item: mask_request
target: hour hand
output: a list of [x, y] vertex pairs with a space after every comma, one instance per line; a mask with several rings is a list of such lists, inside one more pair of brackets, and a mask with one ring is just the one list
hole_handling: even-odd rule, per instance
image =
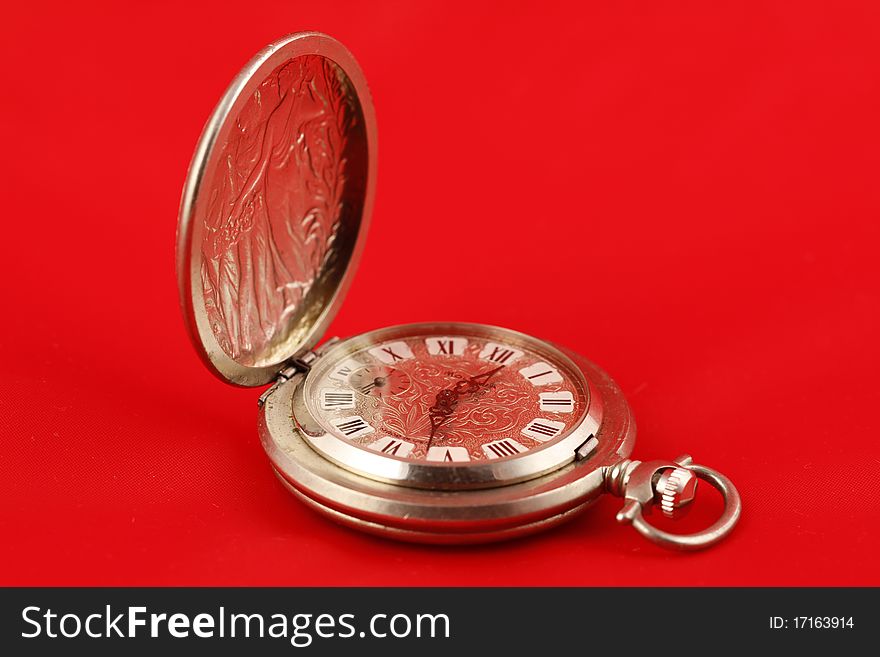
[[428, 410], [431, 423], [431, 431], [428, 443], [429, 449], [437, 428], [446, 422], [454, 411], [462, 395], [475, 392], [487, 382], [489, 378], [505, 366], [501, 365], [492, 370], [459, 381], [453, 386], [437, 393], [434, 405]]

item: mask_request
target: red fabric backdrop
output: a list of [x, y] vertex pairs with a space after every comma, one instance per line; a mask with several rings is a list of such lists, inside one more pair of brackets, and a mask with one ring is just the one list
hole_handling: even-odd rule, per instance
[[[746, 585], [879, 584], [880, 469], [877, 371], [880, 115], [877, 3], [572, 3], [420, 3], [254, 2], [242, 3], [24, 3], [5, 9], [2, 24], [3, 231], [0, 408], [0, 584], [354, 584]], [[179, 194], [195, 141], [212, 107], [240, 66], [269, 40], [298, 29], [320, 29], [344, 41], [360, 60], [374, 93], [380, 132], [379, 184], [373, 226], [359, 274], [330, 334], [344, 336], [393, 323], [448, 319], [505, 325], [569, 346], [603, 365], [621, 384], [639, 420], [638, 457], [671, 457], [687, 451], [738, 483], [746, 506], [742, 522], [728, 542], [698, 555], [671, 554], [648, 544], [613, 518], [620, 501], [610, 498], [563, 528], [527, 540], [476, 548], [419, 547], [376, 539], [336, 526], [293, 500], [273, 477], [257, 440], [255, 391], [231, 388], [207, 374], [188, 342], [177, 306], [173, 248]], [[536, 252], [546, 259], [540, 268], [522, 266]]]

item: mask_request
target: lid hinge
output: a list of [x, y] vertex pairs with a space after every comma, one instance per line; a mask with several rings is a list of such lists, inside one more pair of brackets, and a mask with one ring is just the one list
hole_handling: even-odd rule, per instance
[[335, 337], [328, 340], [322, 347], [315, 351], [308, 351], [300, 357], [288, 360], [285, 365], [278, 373], [275, 382], [266, 390], [261, 395], [258, 400], [258, 407], [262, 408], [266, 401], [275, 391], [278, 387], [300, 373], [307, 373], [311, 368], [314, 363], [327, 348], [333, 346], [340, 339]]
[[276, 390], [281, 385], [289, 380], [297, 374], [308, 372], [317, 355], [312, 352], [310, 352], [302, 358], [291, 359], [285, 367], [279, 371], [275, 381], [269, 388], [262, 393], [258, 400], [258, 407], [262, 408], [266, 401]]

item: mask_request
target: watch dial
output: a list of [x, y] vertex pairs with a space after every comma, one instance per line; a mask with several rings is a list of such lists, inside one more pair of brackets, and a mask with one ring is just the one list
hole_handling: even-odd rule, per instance
[[569, 434], [582, 420], [588, 402], [582, 378], [555, 349], [540, 341], [507, 332], [483, 335], [453, 334], [425, 331], [381, 341], [362, 343], [354, 350], [335, 350], [320, 360], [309, 376], [304, 394], [311, 413], [328, 435], [390, 458], [429, 464], [461, 465], [516, 458], [554, 443]]

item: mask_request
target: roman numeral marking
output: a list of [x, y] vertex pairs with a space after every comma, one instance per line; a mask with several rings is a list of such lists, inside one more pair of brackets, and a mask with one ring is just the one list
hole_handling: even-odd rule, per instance
[[408, 456], [414, 450], [415, 444], [390, 437], [384, 437], [368, 445], [369, 449], [388, 455], [404, 458]]
[[480, 358], [497, 364], [504, 365], [514, 361], [522, 356], [523, 352], [500, 344], [488, 342], [479, 354]]
[[386, 354], [391, 357], [392, 362], [399, 360], [404, 360], [404, 357], [399, 355], [392, 350], [394, 349], [388, 348], [383, 348], [382, 351], [385, 355]]
[[519, 370], [520, 374], [536, 386], [540, 386], [563, 382], [563, 378], [556, 368], [544, 362], [538, 362]]
[[521, 431], [522, 434], [539, 442], [545, 442], [559, 435], [565, 428], [565, 422], [539, 418], [533, 420], [525, 427]]
[[464, 338], [452, 337], [447, 337], [432, 337], [425, 340], [426, 347], [430, 355], [459, 355], [463, 354], [468, 344], [468, 340]]
[[330, 388], [321, 390], [321, 405], [323, 410], [346, 410], [355, 408], [355, 396], [353, 391], [347, 390], [339, 390]]
[[463, 447], [452, 447], [434, 446], [429, 449], [426, 458], [427, 461], [436, 462], [465, 462], [470, 460], [470, 456], [468, 450]]
[[559, 392], [539, 393], [539, 407], [541, 411], [547, 411], [557, 413], [571, 413], [574, 408], [574, 401], [573, 394], [568, 391], [563, 391]]
[[491, 353], [488, 357], [490, 361], [502, 364], [506, 364], [506, 363], [514, 354], [513, 350], [495, 347]]
[[346, 382], [350, 374], [360, 366], [356, 361], [348, 360], [342, 363], [334, 369], [332, 373], [328, 374], [329, 378], [342, 382]]
[[400, 341], [378, 346], [369, 350], [369, 353], [378, 360], [386, 364], [391, 364], [408, 359], [413, 358], [413, 354], [410, 348], [405, 342]]
[[496, 459], [515, 455], [526, 451], [525, 447], [519, 443], [511, 439], [502, 439], [500, 440], [487, 443], [482, 446], [483, 451], [489, 459]]
[[375, 430], [361, 416], [350, 416], [331, 420], [331, 424], [347, 438], [356, 438], [373, 432]]

